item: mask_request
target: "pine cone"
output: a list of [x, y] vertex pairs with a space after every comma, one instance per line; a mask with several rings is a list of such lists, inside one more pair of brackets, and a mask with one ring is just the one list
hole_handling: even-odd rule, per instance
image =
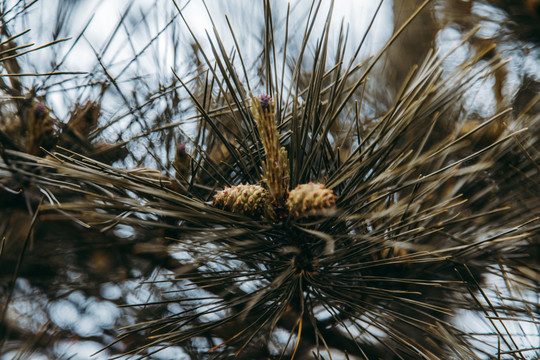
[[264, 215], [267, 205], [268, 195], [268, 191], [259, 185], [243, 184], [235, 186], [227, 187], [223, 190], [217, 192], [213, 200], [213, 206], [217, 207], [230, 212], [242, 214], [253, 217], [259, 217]]
[[302, 217], [322, 215], [326, 215], [331, 210], [335, 209], [336, 197], [332, 190], [325, 188], [323, 184], [310, 183], [299, 185], [289, 193], [287, 203], [290, 213], [294, 217]]

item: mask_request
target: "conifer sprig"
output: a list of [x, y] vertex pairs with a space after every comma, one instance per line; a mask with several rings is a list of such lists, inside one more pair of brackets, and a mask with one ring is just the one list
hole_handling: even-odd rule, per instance
[[253, 97], [251, 105], [253, 114], [258, 128], [265, 154], [265, 158], [263, 163], [264, 175], [264, 180], [270, 192], [271, 200], [271, 206], [274, 208], [271, 216], [277, 219], [288, 215], [286, 211], [286, 202], [288, 195], [290, 177], [289, 168], [289, 161], [286, 149], [280, 145], [275, 114], [275, 105], [273, 99], [267, 95], [261, 95], [259, 98]]
[[[463, 109], [468, 89], [501, 65], [501, 60], [472, 56], [450, 73], [443, 65], [444, 56], [432, 52], [408, 78], [393, 105], [377, 116], [377, 100], [358, 91], [376, 76], [373, 63], [342, 66], [345, 47], [343, 30], [338, 36], [336, 58], [331, 62], [330, 12], [309, 60], [309, 38], [316, 31], [317, 3], [307, 18], [305, 36], [287, 76], [285, 59], [280, 69], [277, 39], [290, 37], [277, 31], [269, 1], [264, 2], [265, 21], [259, 75], [262, 86], [254, 85], [231, 26], [235, 51], [226, 48], [216, 27], [211, 47], [213, 56], [194, 46], [205, 61], [198, 63], [195, 77], [172, 74], [170, 83], [141, 105], [131, 106], [117, 79], [109, 79], [130, 109], [96, 129], [98, 112], [92, 102], [72, 114], [73, 122], [66, 150], [59, 146], [38, 153], [2, 143], [1, 184], [12, 207], [9, 222], [29, 220], [20, 212], [23, 203], [53, 229], [39, 232], [33, 221], [22, 227], [26, 234], [37, 231], [35, 246], [50, 253], [69, 246], [68, 255], [76, 258], [67, 270], [80, 271], [79, 263], [88, 263], [104, 283], [118, 278], [127, 283], [140, 272], [140, 289], [150, 289], [144, 298], [116, 300], [138, 317], [136, 322], [125, 320], [123, 331], [107, 350], [150, 358], [161, 349], [180, 347], [195, 359], [325, 359], [337, 356], [362, 359], [478, 359], [511, 356], [526, 358], [538, 350], [524, 331], [519, 332], [510, 324], [540, 323], [536, 299], [539, 282], [538, 252], [540, 201], [537, 186], [540, 182], [538, 117], [501, 111], [475, 126]], [[140, 133], [129, 136], [129, 161], [98, 161], [82, 149], [94, 149], [96, 134], [129, 115], [135, 115], [129, 129], [140, 127]], [[171, 131], [180, 123], [168, 122], [179, 110], [176, 92], [182, 86], [192, 101], [190, 120], [196, 121], [197, 134]], [[143, 117], [145, 108], [163, 95], [170, 103], [156, 119]], [[246, 94], [261, 86], [275, 97], [252, 98], [250, 113]], [[0, 247], [0, 261], [14, 247], [10, 231]], [[469, 330], [466, 322], [473, 317], [486, 323], [486, 331]], [[121, 265], [107, 267], [111, 252]], [[139, 139], [149, 145], [143, 150], [136, 147]], [[287, 55], [296, 49], [286, 42]], [[29, 258], [41, 266], [38, 255]], [[155, 162], [156, 168], [140, 167]]]
[[[381, 125], [376, 125], [370, 143], [346, 159], [335, 171], [337, 198], [327, 197], [330, 208], [335, 200], [338, 213], [317, 213], [323, 217], [297, 217], [288, 222], [269, 224], [227, 205], [217, 208], [167, 189], [165, 185], [91, 160], [55, 155], [56, 159], [39, 160], [39, 165], [56, 169], [49, 177], [64, 187], [73, 182], [72, 190], [84, 193], [87, 200], [80, 202], [64, 201], [47, 209], [58, 208], [81, 219], [92, 220], [91, 225], [122, 223], [137, 227], [146, 226], [173, 228], [171, 248], [190, 255], [171, 284], [185, 284], [186, 288], [164, 303], [185, 303], [183, 312], [129, 327], [121, 340], [138, 333], [150, 332], [149, 342], [138, 349], [144, 353], [153, 347], [187, 343], [195, 337], [220, 338], [208, 345], [208, 355], [254, 357], [259, 346], [267, 346], [269, 337], [284, 329], [293, 348], [279, 341], [281, 354], [308, 354], [313, 350], [330, 353], [330, 347], [338, 347], [354, 355], [371, 357], [390, 352], [409, 357], [432, 358], [446, 352], [474, 358], [477, 351], [467, 333], [449, 320], [457, 309], [484, 310], [481, 300], [474, 306], [467, 302], [469, 286], [479, 286], [486, 270], [501, 277], [489, 264], [493, 254], [512, 262], [506, 255], [521, 251], [538, 228], [534, 216], [524, 221], [521, 213], [492, 201], [491, 193], [502, 195], [495, 187], [487, 187], [482, 174], [506, 167], [498, 159], [510, 152], [523, 130], [508, 135], [477, 151], [467, 151], [464, 146], [465, 138], [446, 137], [439, 141], [439, 146], [416, 152], [409, 150], [430, 134], [429, 128], [416, 123], [405, 113], [386, 117]], [[433, 105], [433, 99], [446, 103], [460, 92], [431, 87], [416, 81], [417, 87], [406, 93], [417, 109], [444, 109]], [[176, 225], [161, 221], [160, 217], [177, 218]], [[429, 70], [431, 75], [439, 72], [434, 63]], [[508, 338], [508, 352], [517, 349]], [[194, 299], [206, 298], [205, 304], [195, 304]], [[419, 118], [429, 123], [429, 115]], [[424, 128], [424, 134], [411, 132]], [[433, 82], [436, 76], [427, 76]]]

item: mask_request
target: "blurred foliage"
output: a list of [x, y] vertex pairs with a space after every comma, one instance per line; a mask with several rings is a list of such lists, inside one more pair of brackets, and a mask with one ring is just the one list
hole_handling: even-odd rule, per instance
[[[536, 1], [394, 1], [393, 34], [373, 55], [366, 48], [371, 40], [331, 15], [353, 2], [254, 2], [128, 2], [113, 24], [105, 2], [19, 0], [0, 3], [0, 359], [32, 359], [85, 358], [97, 351], [96, 358], [255, 359], [528, 359], [540, 356], [539, 324], [540, 240], [540, 133], [538, 61], [540, 3]], [[366, 35], [374, 31], [372, 21], [380, 17], [381, 1], [366, 18]], [[196, 11], [205, 11], [212, 27], [202, 33]]]

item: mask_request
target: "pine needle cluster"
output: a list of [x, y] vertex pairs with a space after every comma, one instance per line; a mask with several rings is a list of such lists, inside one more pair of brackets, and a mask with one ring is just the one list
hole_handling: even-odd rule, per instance
[[[0, 259], [12, 258], [13, 281], [4, 296], [10, 302], [16, 277], [31, 276], [36, 270], [22, 264], [32, 260], [54, 280], [81, 270], [72, 257], [91, 263], [95, 270], [84, 281], [126, 281], [136, 277], [129, 269], [136, 267], [153, 294], [146, 300], [118, 305], [137, 314], [102, 351], [151, 358], [156, 352], [178, 347], [195, 359], [436, 359], [531, 358], [539, 353], [538, 338], [521, 324], [539, 324], [540, 242], [540, 120], [537, 112], [502, 109], [475, 122], [464, 107], [471, 88], [504, 65], [500, 57], [486, 58], [486, 51], [471, 55], [452, 71], [443, 66], [451, 52], [432, 51], [407, 77], [391, 106], [382, 110], [368, 94], [378, 61], [403, 29], [397, 31], [380, 53], [364, 62], [347, 58], [343, 29], [336, 40], [331, 37], [332, 10], [327, 14], [316, 44], [309, 50], [310, 30], [287, 68], [287, 39], [277, 51], [277, 37], [289, 39], [288, 26], [279, 34], [270, 1], [265, 1], [260, 73], [262, 86], [252, 84], [233, 29], [235, 59], [215, 29], [208, 54], [200, 44], [193, 47], [199, 63], [192, 79], [174, 73], [170, 86], [155, 92], [166, 99], [166, 110], [152, 122], [137, 117], [143, 105], [130, 109], [130, 130], [140, 129], [129, 141], [107, 144], [99, 138], [113, 121], [99, 127], [100, 103], [92, 100], [72, 111], [71, 119], [60, 126], [42, 102], [12, 96], [21, 126], [1, 128], [3, 214], [16, 208], [24, 217], [24, 234], [15, 235], [15, 218], [6, 215]], [[185, 130], [187, 121], [160, 123], [178, 113], [180, 88], [189, 99], [196, 131]], [[72, 238], [67, 257], [71, 266], [61, 269], [62, 256], [41, 259], [29, 250], [39, 246], [49, 254], [58, 250], [66, 238]], [[138, 140], [151, 142], [164, 136], [162, 146], [145, 147], [151, 161], [138, 154]], [[306, 29], [311, 29], [321, 16], [314, 5], [307, 19]], [[177, 3], [174, 19], [185, 19]], [[483, 330], [469, 326], [472, 321], [483, 322]], [[21, 237], [22, 249], [9, 249]], [[474, 31], [463, 36], [463, 44], [473, 37]], [[13, 81], [7, 88], [24, 90]], [[99, 148], [108, 156], [96, 157]]]

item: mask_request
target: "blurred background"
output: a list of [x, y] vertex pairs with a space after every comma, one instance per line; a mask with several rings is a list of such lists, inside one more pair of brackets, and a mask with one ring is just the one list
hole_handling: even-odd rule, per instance
[[[373, 1], [269, 1], [273, 22], [269, 39], [264, 1], [186, 1], [14, 0], [1, 2], [0, 128], [3, 147], [42, 157], [40, 147], [47, 148], [47, 129], [41, 130], [42, 137], [21, 136], [19, 118], [43, 116], [60, 135], [55, 145], [123, 169], [155, 169], [164, 176], [174, 177], [178, 143], [184, 145], [193, 158], [211, 149], [212, 143], [203, 143], [195, 97], [218, 118], [227, 98], [217, 59], [229, 58], [247, 92], [277, 94], [276, 103], [285, 103], [286, 94], [307, 88], [328, 13], [333, 11], [329, 27], [328, 70], [337, 63], [353, 68], [368, 61], [385, 49], [370, 73], [362, 95], [361, 117], [374, 121], [392, 107], [412, 68], [436, 50], [445, 73], [458, 71], [467, 58], [479, 58], [474, 65], [477, 78], [460, 105], [470, 120], [485, 119], [511, 107], [515, 113], [529, 112], [538, 118], [539, 105], [531, 105], [540, 90], [540, 1], [530, 0], [503, 1], [491, 0], [433, 0], [426, 5], [387, 49], [384, 45], [424, 2], [415, 0]], [[99, 228], [49, 213], [34, 220], [36, 206], [42, 195], [54, 202], [53, 194], [35, 192], [32, 196], [19, 197], [6, 161], [0, 169], [0, 238], [4, 238], [0, 258], [0, 359], [90, 359], [108, 359], [134, 349], [140, 340], [136, 334], [113, 343], [122, 327], [180, 311], [181, 305], [168, 302], [157, 308], [124, 306], [172, 299], [181, 284], [166, 282], [181, 265], [185, 253], [173, 251], [163, 239], [168, 231], [147, 226], [143, 232], [121, 223]], [[539, 354], [538, 322], [513, 322], [520, 347], [533, 349], [530, 359]], [[204, 343], [170, 347], [148, 356], [152, 359], [196, 359]], [[283, 72], [268, 80], [264, 63], [265, 50], [274, 54], [275, 68]], [[486, 328], [469, 314], [460, 319], [476, 333], [483, 333]], [[538, 311], [538, 295], [527, 291], [522, 298]], [[300, 75], [293, 72], [298, 61], [302, 63]], [[334, 359], [346, 359], [345, 353], [336, 352]], [[489, 338], [485, 348], [497, 345]]]

